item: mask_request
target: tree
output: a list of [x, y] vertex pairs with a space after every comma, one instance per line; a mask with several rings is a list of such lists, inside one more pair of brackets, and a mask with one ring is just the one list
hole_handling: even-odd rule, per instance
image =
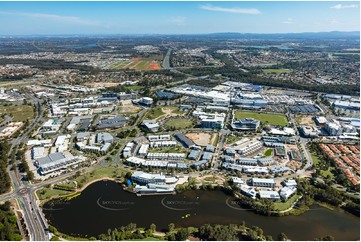
[[175, 236], [176, 240], [180, 241], [184, 241], [188, 238], [189, 234], [188, 228], [182, 228], [179, 230], [178, 231]]
[[288, 238], [285, 233], [281, 232], [282, 233], [278, 234], [277, 239], [280, 241], [287, 241], [288, 239]]
[[155, 230], [156, 232], [156, 226], [153, 222], [150, 226], [150, 228], [154, 234]]
[[171, 232], [173, 231], [175, 227], [174, 223], [170, 223], [168, 226], [168, 231]]

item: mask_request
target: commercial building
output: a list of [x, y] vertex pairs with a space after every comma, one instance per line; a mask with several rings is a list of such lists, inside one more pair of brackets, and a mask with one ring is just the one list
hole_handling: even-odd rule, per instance
[[153, 99], [149, 97], [143, 97], [137, 102], [140, 104], [149, 106], [153, 104]]
[[244, 184], [245, 185], [241, 185], [240, 188], [240, 192], [245, 195], [254, 199], [256, 198], [256, 195], [257, 193], [254, 188]]
[[194, 145], [194, 142], [188, 138], [182, 133], [178, 133], [174, 135], [175, 139], [179, 142], [186, 148], [188, 148]]
[[241, 154], [246, 154], [254, 151], [262, 147], [262, 143], [260, 141], [256, 141], [248, 145], [237, 150], [238, 153]]
[[279, 200], [280, 198], [280, 196], [278, 192], [276, 191], [270, 191], [264, 190], [260, 190], [259, 193], [260, 198], [262, 198], [272, 200]]
[[252, 118], [245, 118], [247, 119], [243, 119], [233, 122], [231, 125], [231, 126], [233, 130], [242, 131], [256, 131], [258, 128], [260, 124], [260, 121]]
[[317, 125], [322, 126], [324, 126], [327, 122], [328, 124], [328, 120], [323, 116], [315, 116], [314, 118]]
[[166, 182], [166, 178], [164, 175], [160, 174], [154, 174], [148, 173], [141, 171], [135, 171], [132, 175], [131, 177], [132, 181], [133, 181], [140, 184], [150, 184], [148, 183], [157, 184], [165, 184]]
[[191, 150], [191, 151], [188, 156], [188, 159], [192, 160], [196, 160], [199, 156], [200, 154], [200, 150]]
[[338, 123], [332, 122], [330, 122], [325, 125], [325, 129], [331, 137], [332, 136], [338, 136], [342, 134], [342, 128]]
[[150, 135], [149, 134], [148, 139], [150, 142], [161, 141], [169, 141], [171, 138], [171, 136], [167, 134], [165, 135]]
[[123, 157], [126, 158], [132, 156], [133, 151], [134, 143], [130, 142], [130, 144], [129, 142], [123, 150]]
[[138, 154], [142, 156], [144, 156], [148, 153], [149, 145], [150, 144], [142, 144], [138, 151]]
[[300, 128], [300, 132], [302, 133], [304, 137], [313, 138], [314, 138], [318, 137], [321, 132], [316, 127], [308, 126], [301, 126]]
[[159, 130], [160, 126], [158, 122], [154, 120], [144, 120], [141, 124], [147, 131], [152, 132], [157, 132]]
[[44, 156], [44, 151], [45, 151], [44, 147], [33, 147], [31, 151], [31, 153], [32, 159], [36, 159], [40, 158]]
[[126, 122], [129, 118], [128, 117], [118, 116], [116, 117], [109, 117], [111, 118], [101, 120], [97, 127], [98, 130], [105, 129], [110, 129], [124, 127], [126, 123]]
[[275, 179], [259, 178], [252, 178], [252, 186], [261, 187], [265, 187], [274, 188], [276, 184], [274, 180]]
[[177, 144], [177, 142], [175, 141], [152, 141], [154, 142], [150, 142], [150, 147], [155, 147], [153, 148], [162, 147], [176, 146]]
[[344, 101], [340, 100], [336, 100], [333, 104], [334, 107], [346, 109], [353, 110], [360, 110], [360, 102]]
[[286, 186], [279, 190], [279, 194], [282, 199], [286, 200], [292, 195], [295, 193], [296, 193], [297, 189], [296, 187], [290, 187]]
[[57, 171], [66, 169], [70, 166], [75, 165], [81, 162], [80, 158], [76, 156], [71, 155], [67, 157], [62, 153], [58, 152], [60, 153], [53, 153], [45, 157], [39, 158], [35, 161], [35, 167], [36, 165], [39, 169], [39, 173], [43, 175], [44, 175]]
[[181, 153], [148, 153], [147, 155], [147, 159], [158, 160], [184, 160], [186, 155], [187, 154]]
[[224, 120], [226, 115], [223, 113], [219, 114], [210, 114], [202, 115], [198, 117], [201, 121], [201, 127], [206, 128], [216, 129], [220, 129], [223, 128], [224, 124]]

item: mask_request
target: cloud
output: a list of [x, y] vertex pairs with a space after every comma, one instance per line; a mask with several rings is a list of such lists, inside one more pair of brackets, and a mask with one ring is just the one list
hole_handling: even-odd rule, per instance
[[74, 16], [56, 15], [52, 14], [36, 13], [14, 12], [0, 11], [0, 15], [7, 15], [20, 16], [32, 18], [37, 18], [50, 20], [64, 22], [74, 24], [82, 25], [99, 26], [106, 27], [96, 21], [81, 19], [80, 17]]
[[284, 21], [280, 23], [287, 24], [293, 24], [294, 23], [292, 18], [289, 18], [285, 21]]
[[262, 13], [257, 9], [253, 8], [227, 8], [219, 7], [211, 5], [202, 5], [200, 8], [205, 10], [214, 11], [224, 12], [231, 13], [249, 14], [258, 14]]
[[186, 24], [186, 18], [182, 16], [176, 16], [174, 17], [170, 17], [172, 18], [168, 19], [168, 22], [174, 24], [178, 26], [185, 26]]
[[332, 9], [337, 9], [337, 10], [341, 9], [354, 8], [358, 8], [358, 5], [354, 4], [350, 5], [346, 5], [338, 4], [334, 6], [329, 7]]

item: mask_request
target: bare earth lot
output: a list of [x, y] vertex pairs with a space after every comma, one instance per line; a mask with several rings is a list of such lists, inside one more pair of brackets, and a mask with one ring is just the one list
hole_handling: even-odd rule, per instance
[[188, 133], [190, 134], [186, 134], [186, 138], [187, 137], [193, 141], [196, 145], [202, 146], [206, 146], [208, 145], [210, 141], [211, 135], [207, 133]]

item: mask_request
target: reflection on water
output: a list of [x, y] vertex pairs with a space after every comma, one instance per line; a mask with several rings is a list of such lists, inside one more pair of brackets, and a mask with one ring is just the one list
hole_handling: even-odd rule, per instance
[[75, 234], [85, 236], [95, 236], [101, 233], [106, 233], [108, 228], [114, 228], [126, 225], [132, 222], [136, 223], [138, 227], [148, 227], [154, 222], [158, 229], [166, 230], [169, 223], [173, 223], [177, 226], [200, 226], [206, 223], [215, 224], [239, 224], [244, 220], [248, 226], [260, 226], [266, 234], [272, 235], [274, 239], [281, 231], [293, 240], [312, 240], [316, 238], [331, 235], [338, 240], [359, 240], [359, 218], [343, 212], [330, 210], [317, 206], [312, 206], [311, 210], [299, 216], [275, 217], [265, 217], [239, 207], [234, 199], [220, 191], [188, 191], [181, 194], [173, 195], [146, 196], [138, 197], [131, 193], [123, 191], [119, 184], [110, 181], [94, 183], [88, 187], [77, 197], [69, 201], [55, 201], [44, 204], [44, 212], [47, 218], [58, 230], [67, 234]]

